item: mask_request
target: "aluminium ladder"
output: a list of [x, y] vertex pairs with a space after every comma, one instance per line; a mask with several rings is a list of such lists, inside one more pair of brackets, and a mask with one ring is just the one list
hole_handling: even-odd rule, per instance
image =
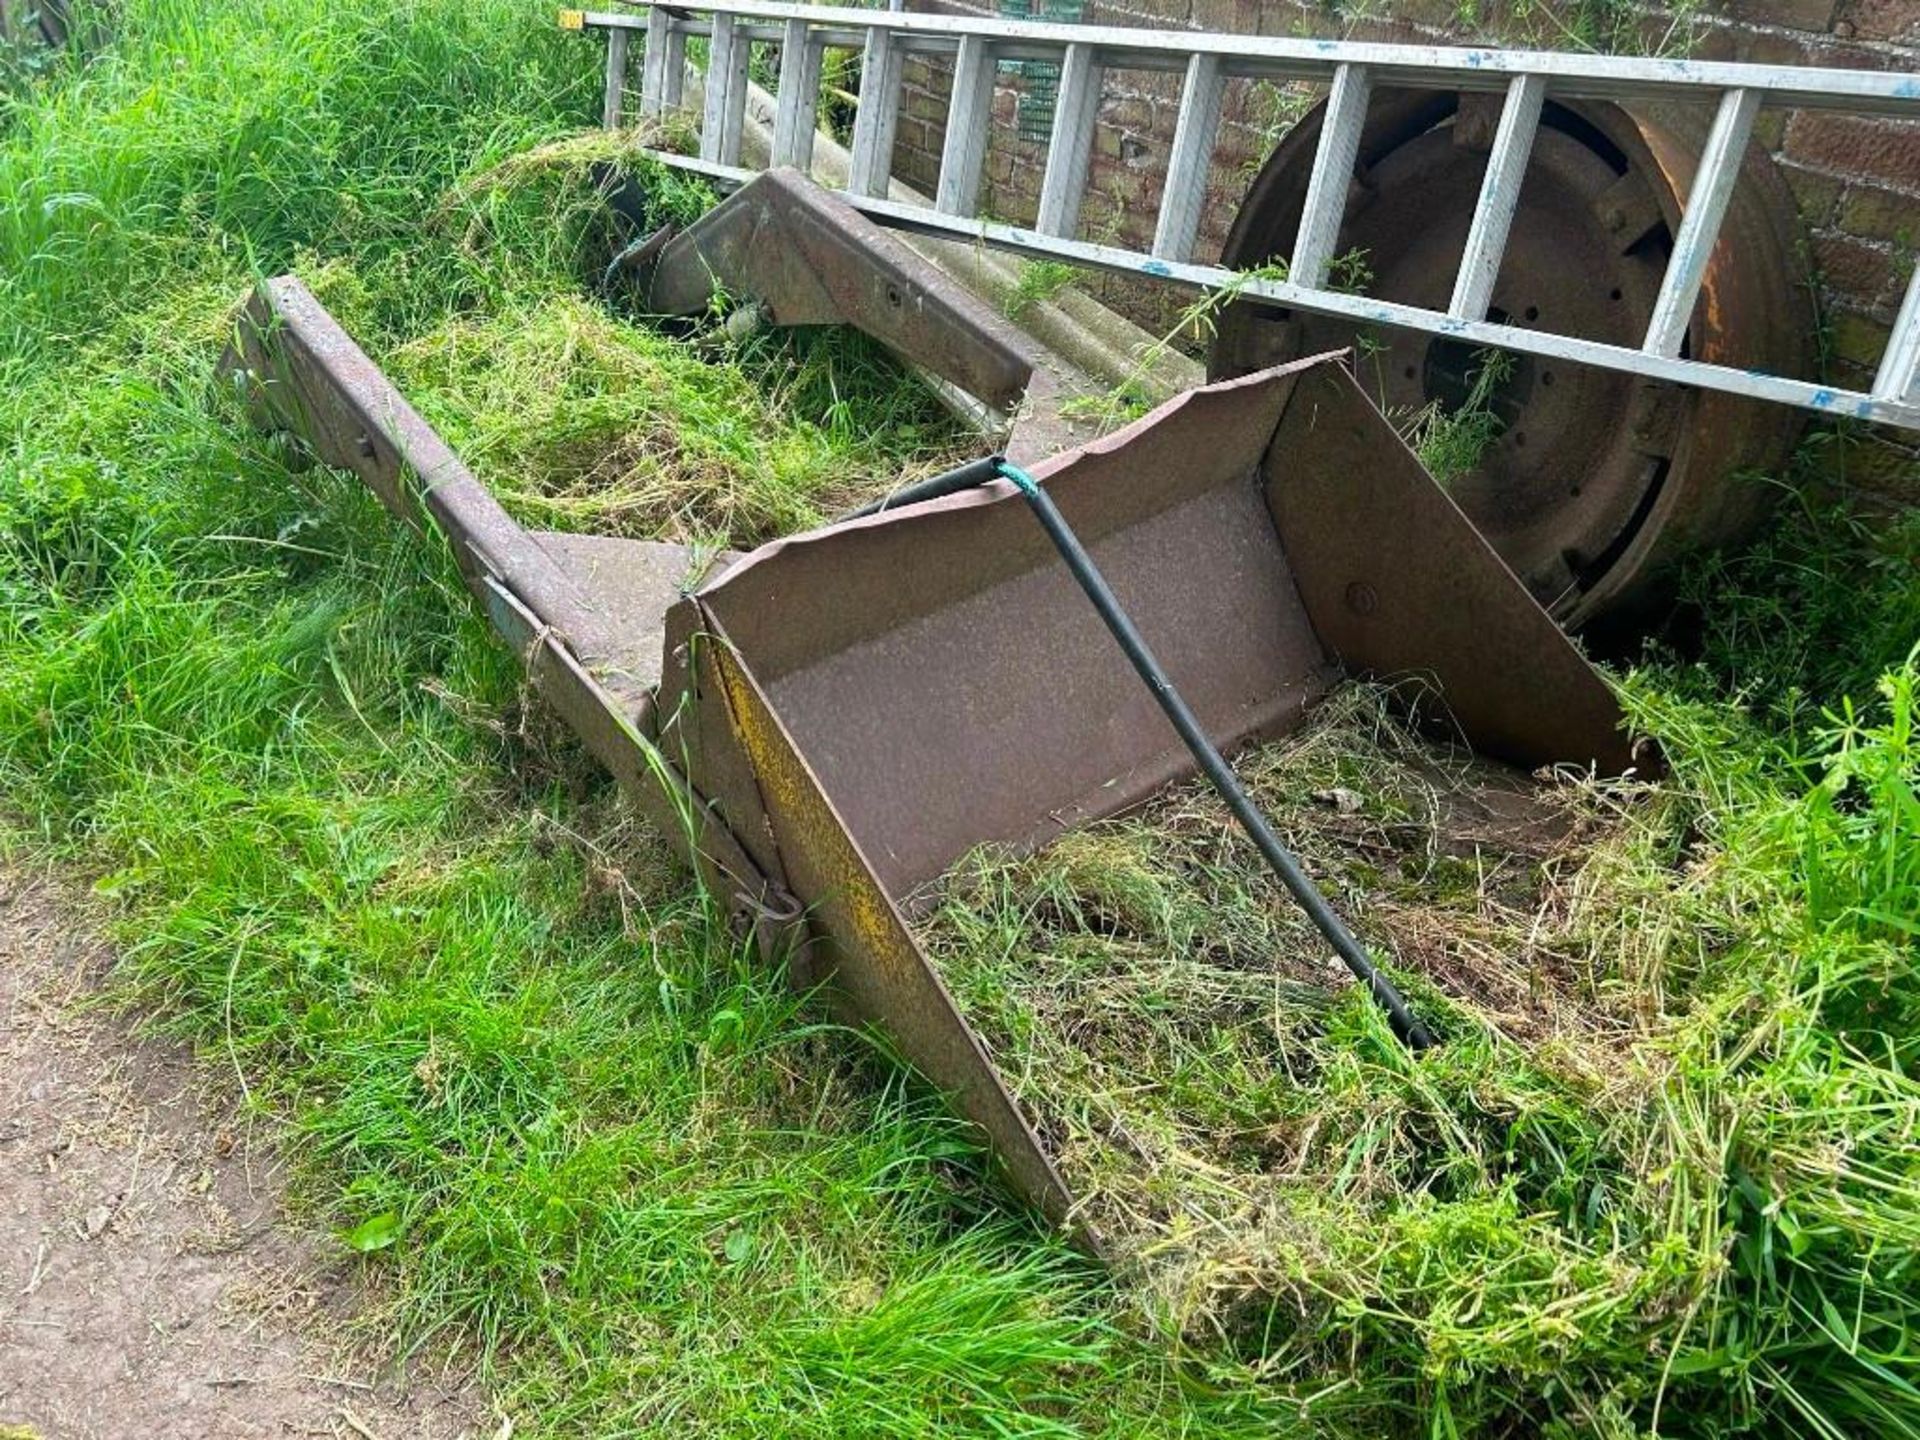
[[[1079, 25], [740, 0], [674, 5], [637, 0], [630, 12], [561, 12], [562, 27], [608, 33], [604, 125], [619, 125], [628, 83], [630, 36], [642, 35], [640, 111], [653, 117], [684, 105], [688, 38], [708, 42], [697, 157], [651, 150], [657, 160], [735, 186], [754, 174], [740, 162], [752, 45], [771, 44], [781, 53], [770, 165], [810, 169], [825, 49], [859, 50], [861, 78], [844, 200], [884, 225], [1122, 273], [1156, 277], [1273, 305], [1460, 338], [1465, 341], [1920, 430], [1920, 268], [1916, 269], [1870, 389], [1860, 392], [1683, 357], [1686, 330], [1762, 105], [1920, 120], [1920, 77], [1908, 74], [1458, 47], [1381, 44]], [[1711, 101], [1718, 104], [1640, 349], [1490, 321], [1488, 309], [1545, 100], [1564, 97], [1646, 102]], [[1498, 93], [1505, 99], [1450, 301], [1445, 312], [1329, 289], [1329, 277], [1371, 91], [1384, 86]], [[1326, 83], [1329, 94], [1298, 233], [1283, 278], [1244, 274], [1191, 259], [1226, 85], [1235, 76]], [[1150, 250], [1075, 239], [1105, 70], [1151, 70], [1183, 74], [1179, 112]], [[1059, 65], [1058, 97], [1036, 220], [1025, 228], [976, 213], [998, 61], [1039, 60]], [[904, 61], [910, 55], [948, 58], [955, 70], [937, 185], [931, 208], [887, 196]]]

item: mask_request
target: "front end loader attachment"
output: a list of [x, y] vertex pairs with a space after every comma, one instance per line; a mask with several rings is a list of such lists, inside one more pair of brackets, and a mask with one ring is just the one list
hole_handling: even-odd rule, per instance
[[[685, 547], [527, 531], [514, 522], [296, 280], [266, 284], [241, 313], [228, 363], [263, 424], [296, 433], [322, 461], [356, 472], [394, 512], [443, 531], [475, 596], [557, 710], [740, 921], [851, 1020], [874, 1026], [989, 1139], [1017, 1191], [1057, 1221], [1071, 1223], [1076, 1197], [916, 938], [910, 921], [932, 883], [977, 845], [1043, 846], [1070, 829], [1136, 805], [1194, 768], [1192, 758], [1125, 660], [1014, 485], [1003, 481], [825, 526], [706, 566]], [[1558, 764], [1616, 774], [1639, 762], [1612, 692], [1422, 468], [1332, 354], [1188, 392], [1123, 430], [1031, 465], [1032, 477], [1078, 536], [1214, 745], [1227, 752], [1288, 733], [1333, 689], [1361, 675], [1419, 689], [1475, 751], [1525, 769]]]

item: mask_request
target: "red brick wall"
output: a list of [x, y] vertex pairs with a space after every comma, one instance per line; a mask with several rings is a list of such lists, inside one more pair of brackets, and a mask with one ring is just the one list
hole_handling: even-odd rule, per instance
[[[1522, 6], [1523, 19], [1504, 10], [1467, 0], [1379, 0], [1349, 9], [1329, 0], [1088, 0], [1086, 22], [1444, 44], [1468, 40], [1555, 48], [1567, 46], [1569, 25], [1603, 46], [1708, 59], [1920, 72], [1920, 0], [1729, 0], [1683, 13], [1589, 0], [1584, 13], [1563, 4], [1556, 16], [1537, 5]], [[1864, 388], [1886, 338], [1920, 242], [1920, 125], [1815, 112], [1763, 113], [1758, 132], [1799, 201], [1824, 314], [1831, 380]], [[1149, 243], [1177, 108], [1179, 76], [1109, 71], [1081, 227], [1084, 238]], [[1238, 80], [1230, 84], [1196, 258], [1216, 258], [1246, 185], [1273, 143], [1314, 96]], [[982, 202], [989, 214], [1021, 224], [1034, 216], [1046, 146], [1015, 138], [1019, 76], [1006, 72], [999, 79]], [[950, 76], [938, 63], [916, 62], [908, 66], [906, 105], [895, 154], [895, 173], [929, 192], [936, 179]], [[1920, 452], [1906, 437], [1893, 437], [1853, 463], [1854, 477], [1901, 487]], [[1105, 298], [1149, 325], [1162, 325], [1178, 310], [1179, 298], [1106, 280], [1095, 285]], [[909, 0], [909, 8], [992, 15], [992, 0]]]

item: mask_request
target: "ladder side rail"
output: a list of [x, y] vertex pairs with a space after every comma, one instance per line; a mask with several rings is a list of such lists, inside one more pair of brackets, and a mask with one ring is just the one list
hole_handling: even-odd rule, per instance
[[1728, 91], [1722, 98], [1690, 188], [1668, 264], [1649, 324], [1643, 348], [1649, 353], [1675, 358], [1680, 353], [1699, 291], [1742, 165], [1759, 106], [1759, 96], [1751, 90]]
[[1169, 157], [1151, 254], [1164, 259], [1190, 259], [1203, 213], [1211, 160], [1221, 117], [1225, 79], [1220, 56], [1197, 51], [1189, 62], [1183, 84], [1175, 136]]
[[1371, 86], [1370, 74], [1357, 64], [1337, 67], [1322, 115], [1322, 125], [1296, 240], [1288, 267], [1290, 282], [1307, 289], [1319, 289], [1325, 286], [1333, 261], [1365, 121]]
[[1547, 82], [1538, 75], [1526, 75], [1512, 80], [1499, 120], [1448, 311], [1453, 318], [1480, 320], [1488, 313], [1542, 111]]
[[1062, 59], [1052, 128], [1034, 228], [1043, 235], [1071, 238], [1077, 226], [1088, 177], [1105, 70], [1096, 47], [1083, 43], [1068, 44]]

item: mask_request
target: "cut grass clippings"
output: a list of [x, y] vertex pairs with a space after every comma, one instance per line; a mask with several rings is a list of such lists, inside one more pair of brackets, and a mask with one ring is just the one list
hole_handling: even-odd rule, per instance
[[[610, 314], [585, 296], [558, 295], [476, 319], [456, 318], [398, 347], [389, 356], [389, 374], [456, 450], [522, 522], [536, 527], [750, 547], [888, 492], [906, 467], [937, 464], [980, 443], [938, 412], [930, 396], [857, 336], [825, 334], [760, 342], [747, 356], [710, 355]], [[895, 393], [859, 420], [850, 404], [819, 403], [836, 384], [859, 395]]]
[[[1644, 1218], [1661, 1184], [1596, 1139], [1645, 1104], [1658, 1079], [1632, 1055], [1641, 997], [1615, 980], [1590, 909], [1618, 900], [1598, 877], [1659, 825], [1660, 802], [1631, 781], [1602, 786], [1573, 775], [1528, 779], [1413, 735], [1380, 691], [1356, 683], [1323, 700], [1302, 730], [1240, 757], [1236, 766], [1256, 803], [1377, 955], [1386, 956], [1442, 1048], [1413, 1062], [1211, 790], [1198, 780], [1173, 786], [1137, 812], [1070, 833], [1031, 857], [980, 850], [942, 881], [921, 938], [1034, 1122], [1131, 1293], [1155, 1329], [1202, 1352], [1240, 1353], [1255, 1374], [1347, 1371], [1334, 1335], [1342, 1307], [1388, 1302], [1418, 1348], [1465, 1380], [1487, 1359], [1532, 1365], [1543, 1382], [1612, 1347], [1695, 1278], [1593, 1223], [1589, 1165], [1608, 1167], [1607, 1212]], [[1394, 1272], [1407, 1254], [1427, 1256], [1420, 1281]], [[1577, 1180], [1565, 1168], [1568, 1147], [1590, 1150]], [[1576, 1332], [1549, 1318], [1569, 1309], [1588, 1315]], [[1433, 1240], [1452, 1235], [1442, 1264]]]
[[[978, 851], [941, 881], [920, 933], [1052, 1153], [1145, 1324], [1223, 1384], [1300, 1386], [1445, 1414], [1467, 1434], [1531, 1412], [1621, 1435], [1665, 1405], [1668, 1432], [1692, 1431], [1686, 1397], [1758, 1371], [1772, 1397], [1833, 1434], [1913, 1434], [1903, 1308], [1890, 1290], [1913, 1266], [1910, 1189], [1920, 1171], [1913, 1082], [1858, 1043], [1911, 1011], [1920, 858], [1912, 659], [1883, 685], [1885, 723], [1830, 726], [1822, 785], [1801, 805], [1698, 809], [1697, 783], [1744, 783], [1728, 768], [1652, 788], [1542, 776], [1529, 792], [1413, 740], [1364, 688], [1336, 693], [1300, 732], [1242, 757], [1238, 767], [1255, 799], [1401, 980], [1442, 1044], [1415, 1061], [1277, 888], [1218, 800], [1194, 782], [1172, 787], [1136, 814], [1072, 832], [1034, 856]], [[1683, 736], [1707, 718], [1641, 693], [1639, 711]], [[1818, 908], [1797, 920], [1783, 883], [1797, 854]], [[1885, 1117], [1865, 1155], [1844, 1139], [1867, 1114]], [[1848, 1272], [1879, 1297], [1840, 1311]], [[1865, 1367], [1853, 1374], [1824, 1346], [1839, 1340]]]

